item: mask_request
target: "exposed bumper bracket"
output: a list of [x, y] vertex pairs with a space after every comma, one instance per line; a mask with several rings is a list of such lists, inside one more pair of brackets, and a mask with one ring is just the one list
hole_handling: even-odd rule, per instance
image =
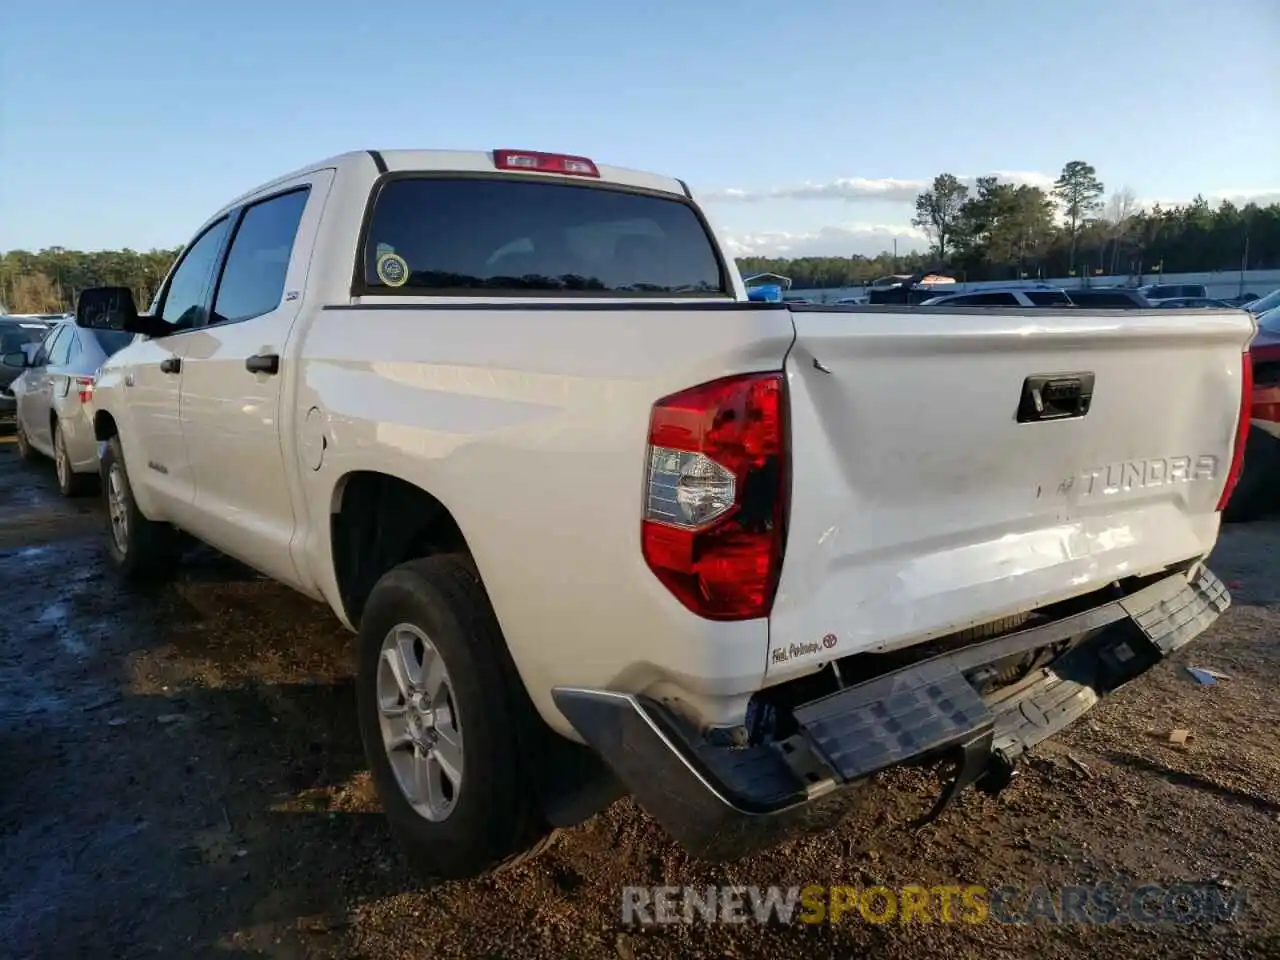
[[[587, 743], [598, 752], [637, 801], [695, 856], [724, 860], [758, 850], [799, 831], [830, 829], [847, 811], [854, 792], [842, 788], [866, 782], [873, 774], [897, 765], [950, 759], [956, 771], [920, 824], [934, 820], [969, 785], [993, 793], [1006, 784], [1021, 754], [1074, 721], [1107, 694], [1142, 673], [1206, 629], [1231, 603], [1225, 585], [1202, 565], [1192, 573], [1174, 574], [1126, 597], [1038, 627], [964, 647], [845, 688], [792, 709], [798, 733], [782, 741], [743, 747], [712, 746], [690, 734], [659, 702], [627, 693], [561, 687], [552, 691], [558, 707]], [[1048, 666], [983, 700], [965, 674], [1016, 652], [1037, 649], [1068, 639], [1074, 644]]]

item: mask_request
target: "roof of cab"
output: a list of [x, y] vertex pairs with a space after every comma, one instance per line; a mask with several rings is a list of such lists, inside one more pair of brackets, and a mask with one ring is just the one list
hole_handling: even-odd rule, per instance
[[[380, 156], [388, 172], [443, 171], [496, 173], [492, 151], [463, 151], [434, 149], [388, 150], [377, 151], [370, 149], [343, 153], [298, 169], [255, 187], [224, 206], [223, 211], [233, 208], [251, 197], [280, 184], [322, 169], [334, 169], [339, 172], [358, 166], [377, 172], [375, 154]], [[691, 197], [691, 193], [684, 182], [676, 178], [596, 163], [600, 180], [592, 178], [586, 182], [605, 182]], [[551, 174], [522, 173], [518, 176], [543, 176], [560, 181], [585, 178], [567, 178]]]

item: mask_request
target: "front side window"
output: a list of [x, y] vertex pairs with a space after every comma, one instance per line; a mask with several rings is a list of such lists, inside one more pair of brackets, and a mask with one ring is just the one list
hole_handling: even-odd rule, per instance
[[246, 209], [233, 237], [214, 301], [212, 323], [241, 321], [262, 315], [280, 306], [293, 246], [309, 194], [308, 188], [283, 194], [255, 204]]
[[55, 326], [47, 334], [41, 344], [33, 360], [33, 366], [46, 366], [49, 362], [49, 355], [57, 338], [61, 332], [61, 328]]
[[211, 273], [229, 225], [229, 220], [224, 217], [211, 226], [190, 245], [170, 279], [160, 311], [160, 317], [181, 329], [189, 329], [202, 325], [205, 319], [206, 294]]
[[611, 188], [509, 178], [408, 177], [386, 181], [375, 196], [363, 253], [363, 278], [366, 289], [380, 293], [492, 296], [526, 296], [535, 293], [588, 296], [726, 295], [726, 286], [713, 242], [694, 208], [678, 199]]

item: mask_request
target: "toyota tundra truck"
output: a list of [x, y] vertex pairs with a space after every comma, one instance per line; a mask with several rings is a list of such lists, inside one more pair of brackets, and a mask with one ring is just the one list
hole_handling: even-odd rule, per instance
[[1102, 310], [789, 304], [748, 291], [685, 182], [559, 154], [500, 149], [487, 152], [350, 152], [275, 180], [227, 204], [196, 231], [144, 314], [123, 287], [86, 290], [77, 305], [78, 324], [134, 332], [134, 341], [103, 364], [88, 402], [100, 456], [112, 559], [128, 582], [169, 575], [187, 542], [200, 541], [323, 603], [359, 637], [357, 723], [386, 816], [409, 858], [432, 877], [470, 877], [511, 865], [627, 793], [696, 857], [732, 859], [802, 831], [829, 830], [879, 772], [910, 763], [937, 771], [938, 795], [921, 798], [922, 821], [937, 816], [962, 789], [1001, 790], [1025, 752], [1204, 631], [1229, 605], [1229, 594], [1205, 565], [1241, 467], [1252, 321], [1242, 310]]

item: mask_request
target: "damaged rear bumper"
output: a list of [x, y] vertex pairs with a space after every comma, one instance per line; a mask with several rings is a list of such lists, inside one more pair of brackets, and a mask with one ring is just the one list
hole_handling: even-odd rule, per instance
[[[957, 771], [930, 815], [935, 815], [967, 785], [998, 791], [1023, 752], [1078, 719], [1103, 696], [1139, 675], [1205, 630], [1231, 603], [1226, 587], [1201, 564], [1191, 572], [1171, 575], [1129, 595], [1040, 626], [976, 643], [850, 686], [792, 708], [796, 732], [782, 740], [746, 747], [713, 746], [692, 735], [660, 704], [648, 698], [601, 690], [557, 688], [553, 695], [560, 710], [641, 805], [693, 855], [709, 859], [731, 859], [771, 845], [793, 834], [832, 827], [848, 809], [852, 786], [893, 766], [952, 759]], [[989, 663], [1065, 640], [1074, 644], [1047, 666], [984, 699], [969, 678]]]

